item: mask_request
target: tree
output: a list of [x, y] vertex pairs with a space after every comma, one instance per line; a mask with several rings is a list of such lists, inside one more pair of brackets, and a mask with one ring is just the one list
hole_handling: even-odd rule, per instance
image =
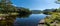
[[[16, 19], [17, 15], [10, 15], [14, 13], [17, 13], [21, 15], [18, 16], [22, 17], [28, 14], [30, 14], [31, 12], [29, 9], [26, 8], [20, 7], [20, 9], [16, 8], [17, 7], [12, 5], [12, 2], [10, 0], [1, 0], [1, 2], [0, 2], [0, 14], [7, 14], [8, 16], [2, 16], [2, 18], [4, 18], [4, 20], [2, 19], [2, 20], [0, 20], [0, 26], [13, 26], [13, 22], [14, 22], [14, 20]], [[24, 14], [26, 14], [24, 15]], [[21, 14], [22, 13], [22, 14]], [[22, 15], [22, 16], [21, 16]]]
[[0, 5], [1, 10], [5, 13], [11, 12], [15, 12], [17, 10], [15, 6], [13, 6], [11, 1], [9, 0], [1, 0]]
[[28, 17], [31, 13], [32, 12], [28, 9], [23, 7], [17, 7], [18, 13], [19, 13], [19, 17]]
[[[60, 25], [60, 15], [59, 11], [60, 13], [60, 8], [59, 8], [55, 10], [54, 10], [50, 16], [49, 16], [44, 19], [45, 21], [45, 23], [47, 26], [60, 26], [59, 23]], [[60, 4], [60, 0], [57, 0], [56, 3], [59, 4]], [[56, 11], [56, 12], [55, 13], [55, 11]], [[57, 25], [57, 24], [58, 24], [59, 25]]]
[[1, 16], [5, 19], [3, 20], [4, 19], [0, 20], [0, 26], [13, 26], [13, 23], [16, 18], [16, 16], [10, 15], [9, 12], [13, 13], [11, 12], [15, 11], [16, 7], [15, 9], [15, 6], [10, 5], [12, 4], [10, 0], [1, 0], [0, 5], [0, 10], [1, 8], [0, 12], [1, 14], [1, 12], [5, 14], [9, 14], [9, 16]]
[[[51, 26], [52, 25], [53, 26], [53, 23], [55, 23], [54, 26], [55, 26], [55, 24], [60, 24], [60, 14], [59, 13], [53, 13], [53, 14], [51, 14], [51, 16], [48, 16], [48, 18], [47, 17], [44, 19], [45, 20], [45, 24], [48, 26], [48, 24]], [[56, 25], [59, 26], [59, 25]], [[56, 22], [56, 23], [55, 22]]]
[[60, 0], [58, 0], [54, 2], [57, 4], [60, 4]]

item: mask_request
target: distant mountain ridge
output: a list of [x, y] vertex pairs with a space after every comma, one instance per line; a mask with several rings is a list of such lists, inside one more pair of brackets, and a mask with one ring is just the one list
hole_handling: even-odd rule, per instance
[[31, 10], [32, 12], [32, 14], [40, 14], [41, 12], [41, 10]]

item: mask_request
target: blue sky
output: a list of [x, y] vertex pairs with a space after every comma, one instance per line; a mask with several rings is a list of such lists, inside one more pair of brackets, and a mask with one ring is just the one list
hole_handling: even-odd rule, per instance
[[58, 8], [59, 6], [60, 5], [55, 3], [54, 4], [55, 0], [10, 0], [14, 3], [13, 4], [19, 7], [23, 7], [28, 8], [31, 10], [41, 10], [54, 8]]

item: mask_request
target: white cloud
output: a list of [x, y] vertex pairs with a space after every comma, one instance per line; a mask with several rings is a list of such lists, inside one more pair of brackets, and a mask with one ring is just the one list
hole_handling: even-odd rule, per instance
[[12, 4], [13, 6], [17, 6], [18, 5]]

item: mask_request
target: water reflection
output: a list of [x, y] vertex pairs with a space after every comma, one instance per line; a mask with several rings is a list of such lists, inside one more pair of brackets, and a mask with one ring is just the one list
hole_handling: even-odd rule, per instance
[[9, 17], [5, 16], [7, 17], [2, 17], [6, 19], [1, 19], [0, 22], [0, 26], [13, 26], [13, 23], [16, 18], [17, 17], [7, 16]]
[[43, 14], [33, 14], [31, 15], [27, 18], [16, 18], [16, 20], [14, 24], [16, 26], [37, 26], [39, 21], [42, 19], [43, 19], [47, 16]]
[[[10, 15], [5, 16], [7, 14], [3, 14], [5, 15], [3, 16], [0, 16], [0, 26], [14, 26], [14, 22], [18, 16], [20, 17], [18, 18], [21, 18], [20, 15]], [[26, 16], [24, 16], [27, 17], [27, 13]], [[29, 13], [28, 17], [30, 15]], [[23, 18], [24, 18], [24, 17], [23, 17]]]
[[6, 15], [5, 20], [0, 20], [0, 26], [37, 26], [39, 21], [42, 19], [43, 19], [47, 16], [43, 14], [33, 14], [28, 17], [24, 17], [20, 18], [22, 17], [13, 16], [9, 15], [11, 16], [7, 16]]

